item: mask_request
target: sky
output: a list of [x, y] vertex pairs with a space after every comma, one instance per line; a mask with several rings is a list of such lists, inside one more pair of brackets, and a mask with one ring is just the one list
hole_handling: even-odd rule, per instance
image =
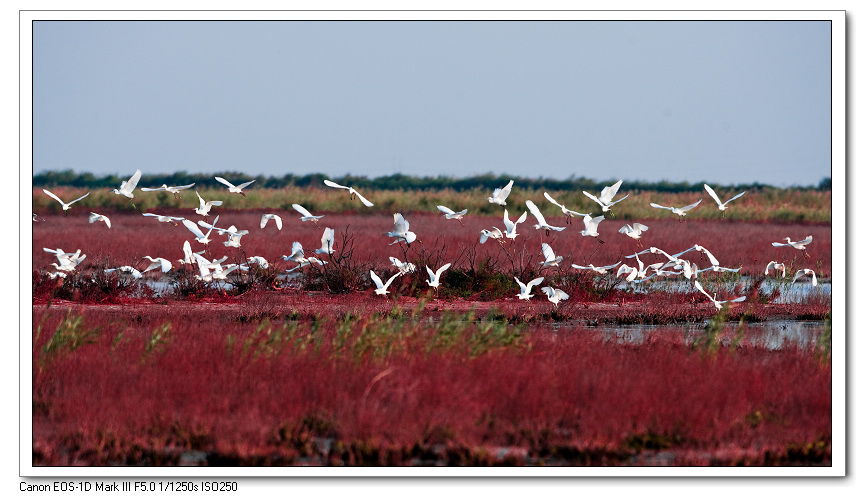
[[245, 22], [237, 21], [36, 21], [33, 26], [33, 171], [66, 170], [128, 176], [140, 168], [146, 175], [179, 171], [202, 173], [234, 171], [268, 175], [322, 173], [335, 177], [347, 174], [372, 177], [396, 173], [458, 177], [489, 173], [535, 178], [695, 182], [725, 185], [759, 182], [778, 186], [812, 185], [831, 175], [831, 22], [822, 21], [647, 21], [432, 22], [308, 21]]

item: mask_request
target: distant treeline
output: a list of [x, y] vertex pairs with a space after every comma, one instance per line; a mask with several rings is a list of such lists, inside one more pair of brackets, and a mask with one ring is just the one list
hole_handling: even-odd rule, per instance
[[[303, 187], [310, 186], [323, 186], [323, 180], [328, 179], [344, 185], [366, 190], [404, 190], [433, 191], [447, 189], [462, 191], [478, 188], [491, 191], [504, 185], [512, 178], [521, 188], [557, 191], [579, 190], [598, 191], [618, 180], [613, 178], [601, 182], [581, 177], [562, 180], [542, 178], [523, 178], [504, 175], [497, 176], [490, 174], [461, 178], [442, 176], [428, 176], [422, 177], [396, 174], [374, 178], [348, 175], [335, 177], [319, 174], [272, 176], [253, 176], [236, 172], [199, 173], [193, 174], [181, 171], [169, 175], [145, 174], [141, 176], [139, 187], [157, 187], [163, 184], [174, 186], [192, 183], [215, 186], [213, 176], [220, 176], [235, 184], [255, 180], [255, 187], [277, 189], [289, 186]], [[71, 170], [59, 171], [45, 171], [33, 176], [33, 187], [70, 186], [80, 188], [116, 188], [130, 176], [121, 177], [113, 175], [97, 176], [91, 173], [76, 173]], [[661, 181], [657, 182], [630, 181], [624, 180], [621, 189], [625, 191], [651, 191], [675, 193], [703, 191], [703, 182], [694, 183]], [[743, 190], [770, 190], [778, 187], [758, 183], [725, 185], [712, 184], [709, 186]], [[831, 190], [831, 177], [822, 180], [816, 188], [822, 190]], [[795, 189], [814, 189], [812, 185]]]

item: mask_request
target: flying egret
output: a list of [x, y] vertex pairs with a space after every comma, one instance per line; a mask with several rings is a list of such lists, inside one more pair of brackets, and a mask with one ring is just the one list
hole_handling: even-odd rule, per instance
[[782, 272], [782, 278], [786, 277], [786, 269], [784, 263], [780, 263], [775, 261], [770, 261], [767, 265], [765, 270], [764, 275], [768, 275], [770, 269], [776, 271], [780, 269]]
[[315, 254], [334, 254], [334, 242], [335, 232], [333, 228], [326, 227], [322, 235], [321, 240], [321, 248], [315, 250]]
[[530, 281], [526, 284], [524, 284], [515, 276], [515, 280], [518, 284], [520, 288], [520, 293], [516, 296], [522, 300], [528, 300], [534, 295], [530, 293], [533, 286], [540, 284], [544, 278], [540, 277], [534, 279]]
[[136, 172], [131, 176], [129, 180], [122, 182], [119, 189], [114, 189], [113, 193], [124, 196], [130, 199], [134, 198], [133, 190], [135, 189], [138, 183], [141, 176], [141, 171], [136, 169]]
[[563, 260], [563, 256], [556, 256], [553, 250], [550, 245], [546, 243], [542, 243], [542, 253], [545, 259], [539, 263], [544, 267], [559, 266], [559, 263]]
[[619, 265], [622, 262], [620, 261], [611, 265], [598, 267], [591, 264], [587, 266], [581, 266], [576, 264], [572, 264], [572, 268], [583, 270], [588, 269], [595, 272], [599, 274], [608, 274], [608, 270], [613, 269]]
[[285, 260], [294, 262], [299, 263], [305, 260], [303, 248], [301, 242], [295, 241], [292, 246], [292, 253], [288, 256], [282, 255], [281, 257]]
[[74, 270], [76, 266], [80, 264], [87, 256], [81, 254], [81, 249], [79, 249], [74, 253], [67, 253], [60, 249], [55, 249], [43, 248], [44, 252], [54, 253], [60, 265], [54, 265], [59, 269], [66, 271]]
[[500, 229], [495, 226], [492, 230], [488, 230], [484, 229], [481, 230], [480, 243], [482, 244], [486, 242], [488, 238], [497, 239], [501, 243], [503, 243], [502, 239], [504, 235], [502, 233]]
[[112, 273], [116, 271], [120, 271], [121, 272], [130, 274], [133, 278], [138, 279], [142, 278], [142, 273], [136, 269], [130, 266], [121, 266], [121, 267], [110, 269], [106, 269], [104, 273]]
[[416, 266], [409, 262], [402, 262], [395, 257], [389, 257], [391, 262], [398, 270], [400, 274], [404, 274], [411, 273], [415, 272]]
[[557, 227], [549, 225], [545, 220], [544, 217], [536, 205], [531, 200], [527, 200], [526, 204], [532, 214], [539, 223], [533, 226], [537, 229], [545, 229], [547, 236], [551, 235], [549, 230], [562, 231], [566, 228], [564, 227]]
[[178, 186], [168, 186], [164, 183], [161, 187], [155, 188], [148, 188], [142, 187], [141, 190], [146, 192], [155, 191], [166, 191], [172, 193], [176, 199], [183, 199], [179, 194], [180, 191], [191, 188], [196, 183], [191, 183], [193, 184]]
[[440, 278], [443, 272], [447, 270], [451, 265], [451, 263], [447, 263], [434, 272], [427, 265], [426, 268], [430, 279], [426, 282], [429, 286], [435, 288], [436, 294], [440, 283]]
[[524, 211], [522, 215], [518, 218], [516, 222], [512, 222], [509, 218], [507, 209], [505, 209], [503, 219], [506, 231], [504, 235], [507, 238], [514, 240], [518, 235], [516, 232], [517, 225], [524, 222], [527, 219], [528, 211]]
[[619, 232], [624, 234], [638, 241], [638, 246], [642, 246], [639, 240], [643, 232], [648, 230], [648, 227], [640, 223], [635, 222], [631, 225], [627, 224], [620, 228]]
[[697, 289], [710, 299], [717, 310], [721, 310], [723, 304], [728, 303], [734, 303], [744, 301], [747, 297], [743, 296], [730, 300], [723, 301], [719, 301], [716, 299], [716, 295], [710, 296], [703, 288], [699, 281], [694, 280], [694, 284]]
[[220, 206], [224, 203], [218, 200], [210, 201], [205, 202], [205, 201], [196, 190], [195, 192], [198, 197], [200, 202], [200, 206], [194, 210], [196, 213], [205, 217], [208, 217], [210, 209], [214, 206]]
[[603, 188], [599, 197], [597, 197], [583, 190], [584, 195], [598, 203], [602, 208], [602, 212], [606, 212], [611, 211], [612, 206], [621, 201], [627, 198], [629, 194], [626, 195], [620, 199], [615, 201], [612, 200], [618, 192], [623, 180], [620, 180], [614, 184]]
[[560, 289], [555, 289], [549, 286], [541, 287], [541, 290], [547, 297], [550, 302], [557, 308], [559, 302], [568, 299], [569, 295]]
[[576, 211], [571, 210], [567, 209], [564, 205], [560, 204], [554, 199], [546, 192], [544, 192], [545, 198], [553, 204], [560, 208], [566, 216], [566, 224], [571, 224], [571, 217], [583, 217], [588, 214], [583, 214]]
[[742, 192], [722, 203], [716, 193], [708, 184], [704, 184], [705, 189], [709, 194], [716, 202], [718, 204], [718, 208], [722, 211], [722, 217], [725, 217], [728, 203], [740, 197], [747, 192]]
[[806, 249], [806, 245], [812, 242], [813, 236], [810, 235], [803, 240], [795, 242], [791, 241], [790, 237], [785, 237], [786, 243], [772, 242], [772, 245], [776, 247], [790, 246], [794, 248], [799, 250], [803, 250], [805, 257], [810, 257]]
[[319, 219], [325, 216], [321, 215], [317, 216], [312, 215], [309, 211], [302, 206], [298, 204], [292, 204], [292, 206], [297, 212], [301, 214], [301, 217], [299, 218], [302, 222], [311, 221], [317, 226], [318, 219]]
[[406, 242], [407, 245], [415, 241], [417, 237], [415, 233], [409, 230], [409, 222], [399, 213], [394, 213], [394, 227], [392, 232], [384, 233], [390, 237], [395, 237], [397, 238], [391, 245], [395, 244], [402, 240]]
[[70, 208], [72, 204], [85, 198], [89, 195], [89, 192], [81, 197], [68, 203], [63, 202], [60, 198], [53, 193], [47, 190], [48, 189], [43, 189], [43, 192], [60, 203], [62, 207], [65, 217], [67, 214], [67, 212]]
[[270, 219], [273, 219], [279, 231], [282, 229], [282, 220], [280, 216], [276, 214], [263, 214], [261, 218], [260, 227], [262, 229], [264, 229]]
[[370, 270], [370, 277], [377, 287], [375, 294], [384, 296], [389, 292], [387, 289], [394, 280], [396, 278], [402, 273], [397, 273], [393, 275], [388, 279], [386, 283], [382, 283], [382, 280], [375, 274], [373, 270]]
[[444, 213], [446, 219], [454, 219], [458, 220], [461, 225], [464, 226], [462, 219], [465, 215], [467, 213], [468, 209], [463, 210], [458, 212], [456, 212], [451, 209], [447, 207], [442, 205], [437, 205], [437, 209]]
[[219, 235], [228, 235], [227, 241], [223, 242], [226, 247], [230, 247], [239, 248], [241, 239], [245, 235], [250, 232], [247, 230], [238, 230], [235, 225], [231, 225], [228, 229], [219, 230]]
[[356, 197], [367, 207], [372, 207], [374, 204], [365, 198], [358, 192], [354, 188], [340, 185], [332, 181], [328, 180], [324, 180], [324, 184], [330, 187], [335, 188], [346, 189], [349, 193], [352, 200]]
[[627, 282], [631, 282], [637, 277], [639, 272], [638, 268], [629, 266], [626, 264], [622, 264], [619, 268], [616, 274], [617, 278], [625, 273], [627, 275], [625, 279]]
[[193, 264], [196, 262], [194, 258], [193, 253], [191, 249], [191, 245], [188, 240], [184, 240], [183, 247], [184, 258], [177, 261], [181, 264]]
[[268, 269], [269, 265], [268, 261], [263, 257], [259, 256], [253, 256], [248, 258], [247, 257], [248, 264], [255, 264], [259, 266], [263, 269]]
[[511, 191], [514, 181], [510, 180], [507, 185], [503, 188], [496, 188], [494, 191], [492, 196], [487, 198], [489, 202], [504, 206], [506, 205], [506, 199], [509, 195]]
[[[185, 218], [182, 222], [187, 228], [195, 236], [197, 241], [202, 244], [207, 245], [210, 241], [209, 237], [213, 229], [212, 225], [206, 235], [205, 235], [195, 223]], [[218, 221], [219, 216], [217, 216], [215, 222]]]
[[598, 229], [599, 224], [605, 219], [604, 214], [593, 218], [589, 214], [583, 217], [585, 229], [579, 233], [583, 236], [590, 236], [595, 237], [601, 244], [606, 243], [598, 237], [599, 236]]
[[143, 216], [154, 217], [156, 218], [158, 222], [162, 222], [171, 223], [175, 226], [179, 226], [178, 225], [177, 221], [182, 221], [186, 218], [180, 217], [166, 216], [150, 213], [142, 213]]
[[247, 195], [241, 190], [256, 181], [253, 180], [240, 184], [236, 186], [229, 182], [223, 178], [219, 177], [215, 177], [214, 179], [228, 187], [229, 193], [237, 193], [245, 197]]
[[814, 271], [810, 269], [799, 269], [795, 274], [793, 278], [794, 282], [802, 276], [806, 276], [810, 274], [812, 278], [812, 286], [816, 287], [818, 283], [816, 275]]
[[656, 208], [670, 210], [679, 216], [679, 222], [681, 222], [683, 216], [685, 216], [687, 212], [695, 207], [702, 202], [702, 198], [696, 202], [692, 204], [680, 208], [676, 207], [667, 207], [654, 203], [650, 203], [650, 206]]
[[110, 230], [111, 226], [111, 221], [107, 216], [91, 212], [89, 219], [89, 223], [93, 223], [98, 221], [102, 221], [107, 225]]
[[155, 258], [148, 256], [143, 257], [151, 261], [151, 264], [147, 268], [142, 271], [142, 273], [146, 273], [148, 271], [159, 268], [164, 274], [171, 270], [173, 266], [170, 261], [159, 257]]

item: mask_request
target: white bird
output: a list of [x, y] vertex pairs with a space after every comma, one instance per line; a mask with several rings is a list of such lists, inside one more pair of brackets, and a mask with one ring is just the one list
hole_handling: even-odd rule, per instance
[[678, 257], [690, 251], [695, 250], [699, 252], [707, 257], [712, 267], [711, 269], [718, 268], [720, 263], [706, 248], [696, 243], [695, 245], [677, 254], [674, 254], [673, 257]]
[[[206, 236], [195, 223], [185, 218], [182, 222], [187, 229], [195, 235], [198, 242], [202, 244], [206, 245], [210, 242], [209, 236], [214, 228], [211, 224]], [[214, 222], [214, 225], [218, 220], [219, 216], [217, 216]]]
[[440, 283], [440, 277], [442, 273], [450, 267], [451, 267], [451, 263], [447, 263], [434, 272], [427, 265], [426, 268], [430, 279], [427, 282], [428, 285], [436, 289], [436, 293]]
[[48, 189], [43, 189], [43, 192], [60, 203], [64, 212], [64, 216], [66, 216], [69, 209], [70, 209], [71, 205], [85, 198], [89, 195], [89, 192], [81, 197], [68, 203], [63, 202], [60, 198], [53, 193], [47, 190]]
[[370, 277], [377, 287], [375, 291], [376, 295], [385, 295], [390, 292], [387, 289], [397, 276], [404, 273], [397, 273], [393, 275], [388, 279], [386, 283], [382, 283], [382, 280], [375, 274], [373, 270], [370, 270]]
[[305, 260], [303, 248], [301, 242], [295, 241], [292, 246], [292, 253], [288, 256], [282, 255], [281, 257], [285, 260], [300, 263]]
[[262, 229], [264, 229], [270, 219], [273, 219], [278, 229], [281, 230], [282, 228], [282, 220], [280, 216], [276, 214], [263, 214], [261, 218], [260, 227]]
[[765, 270], [764, 275], [768, 275], [769, 270], [771, 269], [776, 271], [780, 269], [782, 272], [782, 278], [786, 277], [786, 269], [784, 263], [779, 263], [775, 261], [770, 261], [767, 265]]
[[795, 242], [791, 241], [790, 237], [785, 237], [786, 243], [772, 242], [772, 245], [776, 247], [790, 246], [794, 248], [799, 250], [803, 250], [805, 257], [810, 257], [807, 252], [806, 245], [812, 242], [813, 236], [810, 235], [803, 240]]
[[173, 266], [172, 266], [171, 262], [163, 258], [157, 257], [158, 258], [153, 258], [149, 256], [145, 256], [143, 257], [151, 261], [151, 264], [147, 268], [142, 271], [142, 273], [158, 268], [162, 270], [163, 273], [166, 273], [171, 270]]
[[62, 278], [66, 278], [67, 274], [63, 272], [59, 271], [54, 271], [56, 272], [48, 272], [47, 275], [50, 279]]
[[197, 278], [203, 281], [208, 282], [216, 280], [226, 280], [229, 273], [241, 268], [237, 265], [231, 265], [224, 268], [219, 263], [225, 259], [224, 257], [219, 261], [209, 261], [205, 258], [197, 254], [194, 254], [199, 270], [199, 274]]
[[742, 192], [722, 203], [716, 193], [708, 184], [704, 184], [705, 189], [718, 205], [719, 211], [720, 209], [725, 217], [727, 206], [727, 204], [732, 201], [740, 197], [747, 192]]
[[495, 227], [491, 230], [481, 229], [480, 243], [482, 244], [486, 242], [488, 238], [497, 239], [501, 244], [503, 236], [504, 236], [499, 228]]
[[394, 213], [394, 227], [392, 232], [384, 233], [390, 237], [395, 237], [397, 238], [391, 245], [395, 244], [402, 240], [409, 244], [415, 241], [417, 237], [415, 233], [409, 230], [409, 222], [399, 213]]
[[[583, 217], [584, 226], [585, 228], [579, 233], [583, 236], [599, 237], [598, 228], [599, 224], [606, 218], [602, 215], [593, 218], [589, 214]], [[599, 238], [596, 239], [601, 243], [605, 242]]]
[[504, 206], [506, 205], [506, 199], [509, 195], [511, 191], [514, 181], [510, 180], [507, 185], [503, 188], [496, 188], [494, 191], [492, 196], [487, 198], [489, 202]]
[[55, 249], [43, 248], [44, 251], [55, 254], [56, 257], [61, 265], [54, 264], [59, 270], [68, 271], [74, 270], [76, 266], [80, 264], [86, 257], [86, 255], [81, 254], [81, 249], [79, 249], [74, 253], [67, 253], [60, 249]]
[[716, 299], [716, 295], [710, 296], [703, 288], [699, 281], [694, 280], [694, 284], [697, 289], [710, 299], [717, 310], [721, 310], [723, 304], [728, 303], [734, 303], [743, 301], [747, 298], [743, 296], [731, 300], [723, 301], [719, 301]]
[[392, 263], [398, 270], [400, 274], [412, 273], [416, 270], [416, 266], [409, 262], [402, 262], [395, 257], [388, 257]]
[[681, 222], [682, 217], [686, 215], [687, 211], [692, 209], [702, 202], [702, 198], [696, 202], [692, 204], [680, 208], [676, 207], [667, 207], [654, 203], [650, 203], [650, 206], [661, 209], [671, 210], [671, 211], [679, 216], [679, 221]]
[[199, 208], [194, 209], [197, 214], [207, 217], [210, 211], [213, 206], [220, 206], [224, 203], [218, 200], [205, 202], [205, 201], [196, 190], [196, 195], [198, 196], [200, 203]]
[[326, 227], [322, 235], [321, 240], [321, 248], [315, 250], [315, 254], [334, 254], [334, 242], [335, 232], [333, 228]]
[[193, 187], [195, 183], [191, 183], [193, 184], [178, 186], [168, 186], [164, 183], [161, 187], [155, 188], [148, 188], [142, 187], [141, 190], [146, 192], [155, 191], [166, 191], [172, 193], [176, 199], [178, 198], [183, 199], [179, 194], [180, 191]]
[[178, 225], [177, 221], [181, 221], [186, 218], [180, 217], [166, 216], [150, 213], [143, 213], [142, 216], [155, 217], [158, 222], [162, 222], [171, 223], [175, 226], [179, 226]]
[[193, 264], [196, 262], [192, 251], [190, 242], [187, 240], [185, 240], [183, 246], [184, 258], [177, 261], [181, 264]]
[[534, 279], [530, 281], [526, 284], [523, 284], [519, 279], [515, 277], [515, 280], [518, 284], [520, 288], [520, 293], [516, 296], [522, 300], [529, 300], [533, 295], [530, 293], [533, 286], [540, 284], [544, 278], [540, 277]]
[[269, 265], [268, 261], [264, 258], [260, 256], [254, 256], [247, 258], [248, 264], [256, 264], [263, 269], [268, 269]]
[[606, 212], [611, 211], [612, 206], [621, 201], [627, 198], [629, 194], [616, 201], [612, 201], [613, 197], [617, 194], [622, 183], [622, 179], [614, 184], [606, 187], [602, 189], [600, 196], [597, 197], [583, 190], [584, 195], [598, 203], [602, 208], [602, 212]]
[[444, 213], [446, 219], [454, 219], [458, 220], [460, 224], [464, 226], [462, 219], [465, 215], [467, 213], [468, 209], [463, 210], [458, 212], [456, 212], [451, 209], [447, 207], [442, 205], [437, 205], [437, 209]]
[[113, 193], [124, 196], [131, 199], [134, 198], [133, 191], [136, 187], [138, 183], [141, 176], [141, 170], [136, 170], [136, 172], [131, 176], [129, 180], [122, 182], [119, 189], [114, 189]]
[[[619, 232], [624, 234], [634, 239], [639, 241], [640, 238], [643, 232], [648, 230], [648, 227], [640, 223], [635, 222], [631, 225], [627, 224], [620, 228]], [[641, 247], [641, 242], [637, 244]]]
[[235, 225], [231, 225], [228, 229], [223, 230], [219, 230], [219, 235], [228, 235], [228, 240], [222, 243], [227, 247], [231, 247], [240, 248], [241, 237], [249, 233], [249, 230], [238, 230]]
[[637, 277], [639, 272], [638, 268], [629, 266], [626, 264], [622, 264], [619, 268], [616, 274], [617, 278], [625, 273], [627, 275], [625, 279], [627, 282], [631, 282]]
[[507, 209], [505, 209], [503, 219], [506, 231], [504, 235], [506, 238], [515, 239], [518, 235], [516, 232], [517, 225], [524, 222], [527, 219], [528, 211], [524, 211], [522, 215], [518, 218], [516, 222], [512, 222], [509, 218]]
[[810, 274], [812, 278], [812, 286], [816, 287], [818, 283], [816, 275], [814, 271], [810, 269], [799, 269], [795, 274], [793, 278], [794, 282], [802, 276], [806, 276]]
[[556, 256], [553, 250], [550, 245], [546, 243], [542, 243], [542, 253], [545, 259], [539, 263], [544, 267], [559, 266], [559, 263], [563, 260], [563, 256]]
[[570, 224], [572, 217], [583, 217], [588, 214], [583, 214], [576, 211], [570, 210], [561, 204], [560, 204], [554, 199], [546, 192], [544, 193], [545, 198], [553, 204], [560, 208], [566, 216], [566, 224]]
[[302, 206], [298, 204], [292, 204], [292, 206], [297, 212], [301, 214], [301, 217], [299, 218], [302, 222], [311, 221], [317, 226], [318, 219], [324, 217], [323, 215], [315, 216], [310, 213], [307, 209]]
[[569, 295], [560, 289], [555, 289], [552, 287], [548, 286], [540, 288], [542, 292], [547, 295], [548, 300], [557, 308], [558, 302], [569, 299]]
[[133, 278], [138, 279], [142, 278], [142, 273], [136, 269], [130, 266], [121, 266], [121, 267], [110, 269], [106, 269], [104, 273], [111, 273], [117, 271], [130, 274]]
[[364, 205], [371, 208], [374, 204], [365, 198], [358, 192], [354, 188], [340, 185], [332, 181], [328, 180], [324, 180], [324, 184], [330, 187], [344, 189], [348, 190], [348, 191], [352, 200], [356, 196]]
[[219, 177], [215, 177], [214, 179], [228, 187], [229, 193], [237, 193], [245, 197], [247, 195], [241, 190], [244, 188], [253, 183], [255, 180], [250, 181], [240, 184], [236, 186], [229, 182], [223, 178]]
[[573, 268], [582, 270], [587, 269], [591, 270], [599, 274], [608, 274], [608, 270], [612, 269], [618, 266], [622, 262], [620, 261], [614, 264], [606, 266], [594, 266], [593, 264], [589, 264], [589, 266], [581, 266], [576, 264], [572, 264]]
[[550, 236], [550, 230], [562, 231], [566, 228], [562, 227], [557, 227], [549, 225], [545, 220], [544, 217], [536, 205], [531, 200], [527, 200], [526, 204], [532, 214], [539, 223], [533, 226], [537, 229], [545, 229], [547, 235]]
[[111, 228], [111, 224], [110, 220], [107, 216], [91, 212], [90, 216], [89, 217], [89, 223], [93, 223], [97, 221], [101, 221], [105, 223], [108, 227], [109, 229]]

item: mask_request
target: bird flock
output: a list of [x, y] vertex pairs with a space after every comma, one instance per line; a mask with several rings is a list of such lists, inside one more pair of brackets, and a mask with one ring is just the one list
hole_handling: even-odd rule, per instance
[[[745, 301], [744, 295], [726, 301], [708, 293], [697, 278], [703, 272], [738, 272], [741, 268], [725, 268], [706, 247], [696, 244], [674, 255], [654, 246], [624, 257], [634, 260], [628, 263], [619, 262], [609, 265], [570, 265], [575, 270], [620, 277], [628, 284], [634, 285], [658, 278], [680, 277], [692, 283], [694, 289], [706, 296], [715, 308], [720, 310], [724, 304]], [[189, 239], [182, 246], [184, 256], [176, 264], [197, 266], [199, 280], [207, 282], [226, 280], [233, 271], [248, 271], [251, 265], [268, 268], [269, 262], [261, 256], [250, 256], [243, 264], [222, 264], [228, 258], [208, 259], [208, 245], [214, 232], [219, 236], [226, 236], [225, 247], [240, 248], [242, 237], [249, 234], [249, 230], [219, 226], [219, 214], [210, 222], [211, 211], [224, 203], [220, 200], [206, 200], [195, 190], [200, 205], [193, 212], [204, 218], [196, 222], [190, 219], [147, 212], [142, 215], [176, 226], [183, 225], [204, 249], [193, 253]], [[586, 191], [581, 192], [600, 206], [601, 214], [583, 213], [569, 209], [544, 191], [544, 198], [562, 211], [566, 226], [554, 226], [547, 221], [536, 204], [530, 199], [525, 201], [526, 210], [512, 222], [506, 203], [515, 182], [511, 179], [504, 187], [495, 189], [487, 201], [503, 207], [503, 230], [498, 227], [480, 230], [479, 244], [494, 239], [503, 245], [516, 239], [518, 225], [525, 222], [530, 212], [535, 219], [534, 228], [547, 234], [564, 231], [575, 217], [582, 218], [584, 229], [578, 232], [582, 236], [592, 237], [602, 244], [599, 228], [608, 215], [613, 218], [613, 207], [628, 198], [630, 193], [616, 199], [622, 180], [604, 188], [598, 196]], [[297, 265], [284, 271], [289, 274], [310, 265], [325, 266], [335, 249], [334, 228], [325, 227], [321, 239], [321, 247], [314, 250], [315, 256], [307, 256], [300, 242], [293, 242], [291, 253], [280, 257]], [[390, 285], [398, 278], [418, 270], [414, 264], [390, 256], [390, 263], [397, 271], [385, 281], [371, 269], [369, 275], [376, 295], [386, 296]], [[72, 254], [59, 249], [43, 248], [47, 252], [55, 254], [57, 261], [48, 276], [53, 279], [64, 278], [86, 258], [80, 249]], [[410, 222], [400, 213], [393, 213], [393, 229], [383, 234], [394, 240], [389, 245], [422, 243], [410, 228]], [[117, 272], [139, 279], [145, 273], [156, 270], [167, 273], [173, 269], [173, 263], [166, 258], [144, 256], [151, 263], [142, 271], [128, 265], [107, 269], [106, 273]], [[542, 242], [540, 269], [559, 268], [564, 258], [556, 253], [550, 243]], [[137, 169], [132, 176], [111, 192], [134, 201], [134, 192], [142, 174]], [[645, 224], [636, 222], [619, 227], [618, 232], [636, 240], [638, 247], [642, 248], [641, 237], [650, 229]], [[425, 281], [437, 295], [444, 274], [452, 265], [448, 263], [435, 270], [426, 266], [429, 279]], [[514, 277], [521, 291], [515, 296], [522, 301], [533, 298], [532, 288], [543, 283], [544, 277], [540, 276], [525, 283]], [[375, 205], [352, 187], [340, 185], [330, 180], [323, 180], [327, 187], [346, 190], [350, 197], [369, 207]], [[650, 207], [667, 210], [677, 215], [680, 222], [688, 212], [698, 207], [703, 198], [683, 207], [664, 206], [651, 202]], [[561, 289], [546, 286], [539, 288], [554, 306], [570, 297]], [[300, 204], [294, 203], [292, 207], [299, 215], [300, 222], [311, 222], [317, 226], [324, 215], [315, 215]], [[773, 247], [788, 247], [803, 251], [808, 258], [807, 247], [814, 238], [810, 235], [801, 241], [771, 242]], [[743, 196], [742, 192], [723, 202], [707, 183], [704, 188], [725, 216], [731, 202]], [[458, 211], [439, 204], [436, 208], [448, 219], [457, 220], [462, 226], [469, 209]], [[267, 212], [261, 216], [260, 229], [265, 230], [270, 223], [279, 231], [283, 226], [282, 216]], [[227, 187], [228, 194], [246, 195], [243, 189], [251, 185], [255, 180], [236, 185], [218, 176], [214, 180]], [[166, 191], [181, 199], [180, 192], [193, 188], [193, 184], [139, 189], [143, 192]], [[75, 203], [87, 197], [89, 193], [67, 203], [48, 190], [43, 188], [44, 193], [60, 203], [65, 217]], [[765, 275], [781, 273], [781, 279], [786, 278], [786, 269], [783, 263], [772, 261], [766, 265]], [[813, 287], [817, 285], [817, 276], [812, 269], [800, 269], [793, 277], [793, 281], [810, 275]], [[108, 216], [91, 212], [89, 223], [103, 222], [109, 230], [112, 225]], [[647, 253], [663, 256], [663, 262], [646, 264], [638, 257]], [[694, 252], [710, 264], [701, 267], [685, 255]]]

